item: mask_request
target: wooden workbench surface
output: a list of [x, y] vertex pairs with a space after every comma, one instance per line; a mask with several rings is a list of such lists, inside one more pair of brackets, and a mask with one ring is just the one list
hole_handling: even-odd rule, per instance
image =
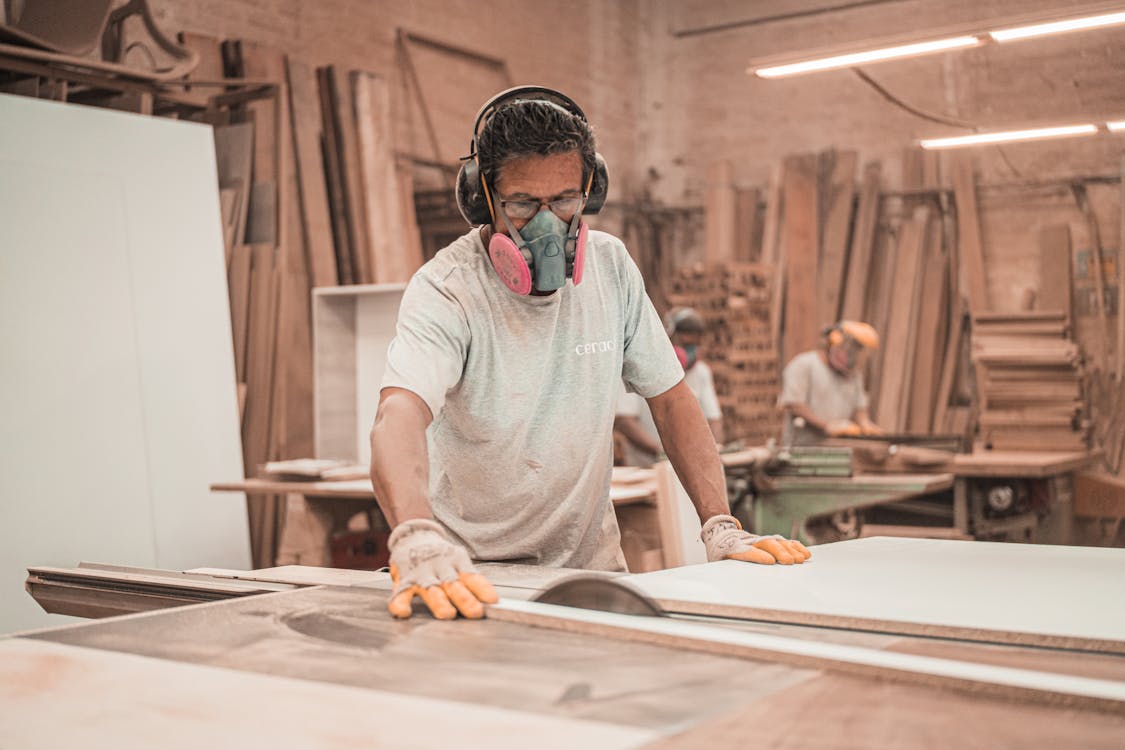
[[[375, 496], [371, 481], [367, 478], [338, 481], [308, 481], [254, 478], [239, 481], [215, 483], [209, 486], [213, 492], [245, 492], [251, 494], [284, 494], [295, 493], [314, 497], [374, 500]], [[614, 471], [614, 482], [611, 486], [610, 497], [613, 502], [620, 505], [650, 501], [656, 493], [652, 470], [630, 468], [626, 471]]]
[[1090, 466], [1100, 458], [1101, 451], [1065, 452], [996, 451], [981, 451], [970, 454], [957, 454], [954, 459], [953, 472], [957, 477], [1015, 477], [1038, 478], [1054, 476]]
[[[788, 747], [842, 745], [837, 739], [852, 747], [1022, 746], [1030, 739], [1053, 746], [1113, 746], [1125, 730], [1125, 718], [1085, 709], [1022, 705], [1011, 701], [778, 664], [567, 633], [494, 620], [439, 622], [421, 614], [408, 621], [394, 621], [385, 610], [387, 592], [363, 587], [317, 587], [93, 622], [0, 641], [0, 737], [24, 748], [106, 743], [141, 746], [159, 736], [161, 747], [229, 746], [235, 740], [281, 748], [329, 746], [326, 732], [356, 747], [453, 747], [449, 726], [497, 750], [526, 746], [532, 736], [537, 747], [639, 747], [655, 741], [668, 748], [743, 748], [767, 737]], [[967, 657], [1028, 668], [1090, 673], [1121, 680], [1125, 661], [1104, 655], [1063, 653], [744, 621], [731, 627], [785, 636], [957, 658]], [[948, 720], [951, 715], [975, 717], [987, 723]], [[835, 717], [832, 730], [821, 726], [825, 717]]]

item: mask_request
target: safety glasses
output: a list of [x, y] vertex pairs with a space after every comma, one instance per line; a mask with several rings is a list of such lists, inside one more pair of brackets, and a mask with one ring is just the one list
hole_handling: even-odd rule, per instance
[[582, 196], [558, 198], [550, 201], [545, 201], [537, 199], [517, 200], [500, 199], [500, 205], [507, 215], [513, 219], [522, 220], [530, 219], [538, 213], [541, 206], [546, 205], [553, 214], [565, 221], [569, 221], [580, 208], [583, 201]]

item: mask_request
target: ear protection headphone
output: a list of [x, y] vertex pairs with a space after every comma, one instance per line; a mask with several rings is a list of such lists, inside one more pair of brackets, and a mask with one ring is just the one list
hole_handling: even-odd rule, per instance
[[[494, 220], [491, 190], [480, 175], [477, 140], [482, 128], [501, 106], [516, 101], [543, 101], [558, 107], [587, 122], [585, 114], [573, 100], [558, 91], [543, 86], [520, 86], [503, 91], [484, 104], [475, 118], [469, 156], [463, 157], [455, 187], [456, 201], [461, 214], [469, 224], [476, 226], [490, 223]], [[587, 193], [583, 210], [583, 214], [596, 215], [604, 205], [608, 190], [608, 173], [606, 164], [602, 156], [596, 152], [594, 172], [588, 179]]]
[[[481, 130], [500, 107], [509, 103], [523, 101], [541, 101], [586, 121], [584, 113], [572, 99], [553, 89], [537, 86], [523, 86], [506, 90], [486, 102], [475, 119], [469, 155], [464, 158], [456, 180], [455, 193], [459, 210], [468, 223], [475, 225], [495, 223], [497, 216], [492, 191], [480, 170], [477, 142]], [[584, 186], [583, 204], [572, 221], [565, 249], [566, 275], [576, 285], [581, 281], [584, 264], [587, 225], [581, 221], [582, 214], [597, 214], [604, 204], [608, 189], [608, 173], [605, 161], [600, 154], [595, 153], [595, 165]], [[503, 282], [516, 294], [528, 294], [532, 291], [533, 258], [519, 234], [501, 214], [513, 236], [494, 233], [489, 242], [489, 255]]]

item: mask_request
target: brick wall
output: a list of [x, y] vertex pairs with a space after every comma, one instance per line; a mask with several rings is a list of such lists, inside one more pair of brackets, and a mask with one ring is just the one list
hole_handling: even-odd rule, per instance
[[[637, 116], [636, 86], [639, 79], [637, 48], [638, 3], [634, 0], [523, 1], [515, 0], [411, 0], [152, 0], [151, 5], [160, 26], [170, 33], [185, 30], [225, 39], [234, 38], [260, 42], [297, 56], [314, 65], [332, 64], [387, 75], [394, 83], [399, 147], [430, 159], [435, 155], [417, 99], [420, 88], [438, 137], [437, 157], [450, 164], [467, 152], [472, 120], [484, 100], [508, 85], [536, 83], [561, 89], [584, 108], [599, 136], [599, 148], [611, 166], [615, 187], [625, 188], [630, 181], [629, 166], [637, 164], [633, 126]], [[506, 61], [511, 83], [493, 68], [462, 56], [415, 44], [411, 47], [420, 85], [412, 86], [396, 55], [396, 29], [401, 29], [442, 43]]]
[[[152, 0], [161, 27], [266, 42], [315, 64], [333, 63], [387, 74], [394, 82], [400, 147], [426, 157], [435, 156], [416, 97], [396, 58], [395, 33], [398, 28], [505, 60], [514, 83], [538, 82], [565, 90], [587, 109], [612, 172], [611, 201], [633, 198], [642, 185], [667, 205], [700, 205], [707, 163], [721, 158], [734, 161], [736, 185], [764, 185], [769, 169], [786, 153], [836, 147], [858, 149], [861, 161], [881, 158], [891, 188], [899, 181], [902, 150], [921, 137], [965, 132], [912, 115], [891, 104], [848, 70], [769, 82], [745, 74], [750, 58], [976, 23], [1017, 14], [1084, 5], [1056, 0], [898, 0], [841, 11], [739, 26], [736, 22], [836, 5], [835, 0], [772, 0], [755, 4], [730, 0], [549, 0], [545, 1], [389, 0]], [[917, 109], [989, 128], [1125, 116], [1125, 30], [1113, 29], [975, 49], [867, 67], [868, 74]], [[1016, 308], [1026, 288], [1039, 284], [1034, 257], [1041, 225], [1070, 222], [1076, 245], [1085, 243], [1086, 226], [1065, 189], [1018, 189], [1016, 183], [1117, 173], [1125, 136], [1095, 138], [984, 148], [974, 152], [981, 183], [991, 187], [982, 194], [981, 207], [989, 290], [996, 308]], [[413, 56], [439, 144], [436, 155], [449, 163], [466, 152], [470, 120], [483, 100], [507, 83], [494, 70], [451, 54], [415, 47]], [[1107, 248], [1118, 245], [1116, 186], [1094, 187], [1090, 191]], [[622, 215], [610, 209], [601, 221], [611, 227]], [[730, 29], [699, 33], [699, 29], [735, 23]]]

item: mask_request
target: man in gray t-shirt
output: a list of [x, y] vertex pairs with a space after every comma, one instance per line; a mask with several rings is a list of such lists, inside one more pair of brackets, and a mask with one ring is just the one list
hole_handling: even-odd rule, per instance
[[619, 533], [609, 494], [612, 460], [611, 437], [615, 400], [620, 382], [647, 399], [668, 454], [704, 524], [703, 537], [710, 559], [730, 558], [752, 562], [803, 562], [810, 553], [796, 541], [748, 535], [729, 514], [722, 468], [709, 428], [646, 292], [639, 271], [618, 238], [586, 228], [582, 213], [595, 213], [605, 200], [608, 177], [583, 114], [572, 100], [550, 89], [524, 87], [504, 92], [483, 107], [474, 127], [473, 154], [458, 176], [457, 197], [460, 211], [475, 228], [445, 248], [415, 274], [403, 296], [371, 436], [372, 478], [379, 504], [393, 529], [389, 543], [395, 589], [388, 606], [394, 616], [410, 617], [412, 598], [419, 594], [436, 617], [480, 617], [496, 593], [471, 561], [497, 561], [606, 570], [624, 570]]
[[825, 348], [800, 353], [788, 363], [783, 372], [779, 406], [785, 410], [783, 445], [812, 445], [827, 437], [881, 434], [881, 430], [868, 416], [868, 400], [864, 387], [862, 371], [867, 351], [878, 347], [878, 335], [872, 327], [864, 323], [844, 320], [825, 330]]

